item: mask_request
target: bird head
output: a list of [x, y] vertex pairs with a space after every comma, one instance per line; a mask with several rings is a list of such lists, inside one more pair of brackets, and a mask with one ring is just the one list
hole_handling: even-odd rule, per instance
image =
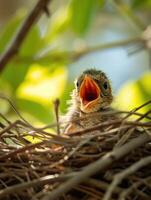
[[85, 113], [89, 113], [98, 111], [102, 109], [109, 107], [113, 99], [111, 87], [108, 79], [106, 75], [102, 71], [94, 69], [91, 69], [84, 71], [77, 79], [75, 82], [74, 98], [79, 109]]

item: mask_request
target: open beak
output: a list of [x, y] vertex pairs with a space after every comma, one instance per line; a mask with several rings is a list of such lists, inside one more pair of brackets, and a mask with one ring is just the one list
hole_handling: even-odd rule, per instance
[[89, 109], [96, 105], [96, 104], [100, 97], [101, 91], [98, 85], [97, 84], [90, 76], [87, 75], [85, 76], [80, 88], [80, 98], [82, 102], [83, 106], [84, 107]]

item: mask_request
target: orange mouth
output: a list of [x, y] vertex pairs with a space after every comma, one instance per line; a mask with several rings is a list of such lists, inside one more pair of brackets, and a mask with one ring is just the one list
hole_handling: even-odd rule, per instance
[[95, 81], [90, 77], [87, 75], [86, 75], [81, 85], [80, 90], [80, 97], [82, 101], [82, 104], [87, 107], [87, 106], [89, 107], [94, 105], [99, 98], [100, 96], [101, 91], [99, 87]]

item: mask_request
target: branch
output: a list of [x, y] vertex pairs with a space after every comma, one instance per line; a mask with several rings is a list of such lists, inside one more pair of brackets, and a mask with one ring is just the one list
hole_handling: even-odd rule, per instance
[[31, 187], [39, 186], [48, 184], [56, 182], [61, 182], [67, 180], [73, 176], [74, 174], [73, 172], [72, 174], [62, 175], [58, 176], [60, 175], [49, 175], [42, 177], [39, 178], [31, 181], [25, 182], [11, 186], [1, 190], [0, 193], [0, 198], [4, 197], [5, 196], [13, 193], [16, 192], [18, 193], [21, 192], [21, 191]]
[[122, 16], [130, 23], [128, 24], [133, 24], [134, 27], [135, 25], [136, 30], [145, 30], [146, 26], [145, 25], [133, 12], [128, 4], [127, 4], [120, 0], [110, 0], [110, 2], [117, 10], [121, 15]]
[[107, 43], [103, 44], [99, 44], [95, 46], [90, 47], [86, 47], [82, 49], [76, 51], [70, 52], [66, 52], [69, 54], [71, 54], [71, 56], [70, 56], [73, 61], [80, 58], [81, 57], [87, 54], [94, 52], [100, 51], [102, 50], [116, 48], [123, 47], [134, 44], [139, 44], [143, 46], [144, 46], [144, 38], [143, 40], [142, 36], [136, 36], [138, 37], [129, 38], [124, 40], [114, 41]]
[[133, 150], [137, 149], [138, 148], [147, 142], [149, 142], [151, 139], [147, 134], [143, 134], [120, 147], [115, 149], [109, 153], [108, 153], [104, 156], [93, 163], [83, 168], [83, 170], [77, 173], [76, 176], [75, 176], [68, 181], [63, 184], [56, 189], [51, 192], [46, 194], [46, 196], [41, 200], [53, 200], [68, 192], [69, 191], [75, 186], [82, 182], [83, 182], [89, 177], [97, 173], [102, 171], [108, 167], [114, 162], [122, 158], [128, 154]]
[[74, 50], [61, 51], [57, 51], [53, 52], [54, 51], [49, 52], [49, 51], [42, 55], [34, 57], [30, 57], [21, 56], [15, 57], [15, 61], [18, 62], [26, 62], [30, 61], [36, 62], [51, 61], [62, 60], [62, 58], [69, 58], [69, 62], [73, 62], [86, 55], [95, 52], [102, 51], [108, 49], [124, 47], [131, 45], [139, 45], [141, 49], [145, 47], [145, 42], [146, 42], [142, 36], [140, 36], [142, 35], [131, 38], [130, 38], [123, 40], [113, 41], [108, 43], [100, 44], [99, 44], [95, 46], [85, 46], [85, 47]]
[[110, 200], [111, 198], [111, 196], [114, 190], [123, 179], [128, 176], [134, 173], [139, 170], [139, 169], [144, 167], [150, 164], [151, 162], [151, 156], [150, 156], [143, 158], [132, 165], [121, 172], [115, 175], [115, 176], [106, 193], [103, 199], [104, 200]]
[[32, 26], [41, 15], [44, 12], [49, 13], [45, 11], [49, 10], [47, 8], [47, 6], [50, 1], [51, 0], [39, 0], [33, 9], [29, 14], [20, 28], [16, 34], [12, 41], [7, 48], [5, 52], [1, 55], [0, 60], [0, 72], [2, 72], [9, 61], [18, 53], [19, 49], [27, 35], [30, 30]]

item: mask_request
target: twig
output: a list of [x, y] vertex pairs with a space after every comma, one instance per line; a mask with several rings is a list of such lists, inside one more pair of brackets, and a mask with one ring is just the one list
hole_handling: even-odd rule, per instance
[[[98, 180], [93, 178], [88, 178], [86, 182], [87, 183], [95, 187], [100, 189], [101, 190], [107, 190], [108, 186], [109, 188], [109, 183], [106, 182], [102, 180]], [[114, 193], [119, 193], [123, 191], [122, 188], [118, 187], [116, 187], [114, 191]]]
[[[129, 187], [122, 192], [120, 194], [118, 199], [121, 200], [125, 200], [126, 199], [126, 195], [127, 197], [134, 189], [139, 187], [144, 184], [148, 181], [150, 181], [150, 176], [142, 180], [137, 181], [136, 183], [132, 184], [133, 185]], [[150, 183], [149, 184], [150, 186]]]
[[100, 172], [104, 170], [104, 169], [108, 167], [114, 162], [120, 159], [128, 154], [133, 150], [141, 146], [145, 143], [150, 141], [151, 139], [148, 135], [144, 134], [136, 138], [131, 140], [131, 141], [119, 148], [115, 149], [109, 153], [108, 153], [104, 156], [93, 163], [85, 167], [84, 167], [82, 171], [78, 172], [78, 174], [62, 185], [56, 189], [51, 192], [52, 193], [47, 193], [43, 200], [54, 200], [59, 197], [63, 194], [67, 193], [69, 191], [75, 186], [80, 183], [85, 181], [85, 179], [95, 174], [99, 171]]
[[7, 64], [11, 59], [13, 57], [18, 53], [19, 49], [27, 35], [30, 30], [32, 26], [41, 15], [44, 11], [45, 12], [47, 13], [49, 12], [46, 12], [48, 3], [51, 1], [49, 0], [39, 0], [35, 6], [25, 20], [16, 34], [12, 41], [7, 48], [5, 52], [1, 55], [0, 60], [0, 73], [4, 69]]
[[58, 176], [60, 175], [50, 175], [43, 177], [41, 177], [37, 179], [27, 182], [22, 182], [24, 183], [19, 184], [9, 187], [5, 188], [7, 189], [0, 190], [0, 198], [1, 198], [12, 193], [17, 192], [17, 193], [20, 192], [25, 189], [29, 188], [33, 186], [36, 187], [34, 186], [39, 186], [44, 185], [49, 183], [53, 183], [59, 181], [64, 181], [70, 178], [75, 174], [73, 172], [72, 174], [62, 175]]
[[6, 122], [9, 124], [12, 123], [1, 113], [0, 112], [0, 117]]
[[115, 176], [106, 193], [104, 196], [103, 200], [110, 200], [113, 192], [117, 185], [126, 177], [134, 173], [141, 168], [142, 168], [151, 163], [151, 156], [149, 156], [144, 158], [143, 158], [137, 162], [132, 165], [121, 172], [115, 175]]
[[59, 117], [59, 106], [60, 102], [59, 99], [56, 99], [54, 102], [54, 106], [55, 114], [57, 125], [57, 134], [60, 135], [60, 130]]
[[76, 190], [81, 192], [85, 194], [86, 196], [90, 196], [91, 197], [90, 200], [91, 198], [97, 200], [102, 200], [101, 194], [102, 195], [100, 191], [97, 191], [92, 188], [93, 187], [88, 187], [84, 185], [79, 185], [75, 187]]
[[115, 41], [108, 43], [98, 45], [90, 47], [87, 47], [79, 51], [67, 52], [65, 52], [71, 56], [68, 57], [71, 57], [71, 60], [75, 60], [78, 59], [83, 56], [89, 53], [96, 52], [101, 50], [121, 47], [130, 45], [138, 43], [143, 44], [144, 44], [144, 42], [143, 38], [138, 36], [138, 37], [126, 39], [127, 40]]
[[89, 136], [91, 137], [88, 137], [78, 143], [79, 144], [66, 155], [60, 160], [55, 162], [51, 165], [51, 168], [55, 167], [59, 164], [62, 164], [66, 161], [73, 155], [74, 155], [76, 151], [78, 151], [83, 145], [84, 147], [84, 143], [85, 144], [91, 140], [94, 136]]
[[111, 4], [117, 9], [122, 16], [126, 18], [129, 23], [132, 24], [133, 22], [133, 24], [137, 30], [143, 30], [145, 29], [145, 25], [144, 24], [138, 17], [134, 15], [131, 9], [127, 4], [120, 0], [110, 0]]
[[[144, 118], [144, 114], [137, 112], [134, 111], [132, 114], [130, 110], [130, 112], [128, 111], [106, 111], [104, 112], [92, 113], [92, 115], [90, 116], [79, 117], [79, 119], [75, 119], [64, 122], [64, 121], [59, 122], [59, 126], [60, 124], [64, 124], [65, 123], [66, 124], [70, 122], [76, 122], [80, 120], [80, 121], [84, 120], [88, 118], [92, 118], [98, 116], [105, 116], [114, 115], [128, 114], [128, 116], [126, 115], [126, 118], [130, 117], [131, 115], [142, 116], [143, 116]], [[47, 125], [40, 128], [37, 129], [39, 130], [45, 130], [45, 129], [54, 127], [58, 124], [55, 123], [54, 123]], [[150, 118], [147, 114], [147, 116], [145, 116], [146, 119], [151, 119], [151, 116]], [[123, 120], [125, 119], [124, 117]]]
[[10, 124], [7, 126], [3, 127], [3, 129], [4, 130], [0, 131], [0, 137], [1, 137], [3, 133], [10, 131], [11, 128], [16, 127], [16, 125], [17, 125], [19, 121], [15, 121], [15, 122]]
[[[23, 120], [23, 121], [29, 125], [31, 125], [29, 123], [20, 113], [15, 107], [11, 100], [5, 96], [1, 94], [0, 95], [0, 99], [2, 99], [8, 102], [11, 107], [12, 107], [13, 111], [17, 114], [19, 118]], [[10, 123], [9, 122], [9, 124], [10, 124]]]
[[[131, 116], [131, 115], [137, 113], [135, 112], [146, 106], [150, 104], [151, 104], [151, 100], [150, 100], [146, 102], [138, 107], [137, 106], [134, 110], [133, 108], [129, 113], [128, 111], [128, 114], [123, 118], [126, 119]], [[141, 115], [144, 116], [144, 115], [145, 114]]]
[[35, 148], [45, 144], [45, 145], [48, 144], [57, 144], [64, 145], [68, 143], [63, 142], [60, 140], [56, 140], [52, 138], [53, 139], [46, 140], [42, 140], [44, 141], [33, 144], [32, 143], [25, 146], [21, 148], [15, 150], [11, 152], [9, 152], [9, 153], [2, 156], [0, 156], [0, 160], [11, 158], [15, 156], [20, 153], [22, 153], [28, 150], [28, 151]]

